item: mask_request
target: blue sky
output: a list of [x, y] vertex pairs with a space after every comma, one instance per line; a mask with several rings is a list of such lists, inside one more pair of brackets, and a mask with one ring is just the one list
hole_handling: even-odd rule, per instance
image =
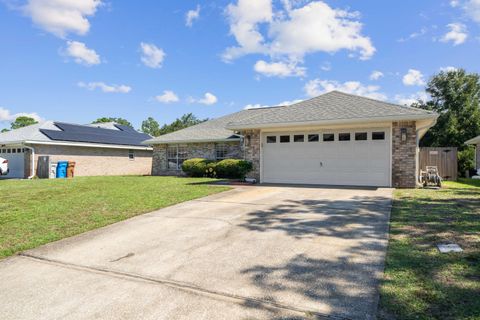
[[424, 98], [424, 84], [430, 76], [443, 68], [464, 68], [471, 72], [479, 72], [480, 40], [480, 0], [452, 0], [355, 1], [339, 0], [317, 1], [288, 0], [172, 1], [28, 0], [0, 0], [0, 128], [9, 126], [9, 121], [19, 114], [31, 114], [44, 119], [86, 124], [101, 116], [124, 117], [137, 127], [150, 115], [162, 123], [170, 122], [185, 113], [191, 112], [200, 117], [215, 117], [250, 107], [273, 105], [300, 100], [335, 89], [399, 103], [408, 103], [417, 98]]

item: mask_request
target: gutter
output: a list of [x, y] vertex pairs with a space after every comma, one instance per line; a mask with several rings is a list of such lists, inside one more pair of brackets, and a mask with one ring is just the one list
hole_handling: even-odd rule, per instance
[[[42, 141], [29, 140], [20, 142], [18, 143], [22, 144], [29, 143], [27, 144], [50, 145], [67, 146], [74, 147], [85, 147], [100, 148], [121, 149], [144, 150], [153, 150], [151, 147], [145, 146], [121, 145], [107, 144], [80, 143], [63, 142], [51, 141]], [[14, 144], [12, 143], [1, 143], [4, 144]]]
[[219, 142], [231, 142], [240, 141], [242, 136], [237, 134], [234, 134], [239, 137], [238, 138], [216, 139], [200, 139], [194, 140], [196, 139], [182, 140], [163, 140], [159, 141], [154, 139], [147, 140], [142, 142], [142, 144], [146, 145], [150, 145], [171, 144], [175, 144], [194, 143], [198, 143]]
[[226, 129], [234, 130], [257, 129], [269, 128], [290, 127], [304, 126], [308, 125], [310, 126], [333, 125], [344, 124], [363, 123], [380, 122], [407, 121], [414, 121], [431, 119], [435, 119], [439, 116], [436, 114], [428, 114], [424, 115], [417, 115], [403, 116], [391, 117], [393, 116], [386, 117], [364, 118], [365, 119], [358, 118], [346, 119], [324, 120], [311, 121], [291, 122], [282, 122], [274, 123], [276, 122], [268, 123], [235, 125], [235, 123], [227, 124]]

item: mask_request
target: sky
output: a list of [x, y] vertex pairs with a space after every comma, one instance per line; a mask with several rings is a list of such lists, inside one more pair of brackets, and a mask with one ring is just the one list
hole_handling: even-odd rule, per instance
[[161, 124], [170, 122], [184, 114], [192, 112], [200, 118], [213, 118], [248, 108], [289, 104], [333, 90], [337, 90], [401, 104], [408, 104], [418, 99], [427, 99], [424, 89], [429, 78], [442, 70], [463, 68], [470, 72], [480, 72], [480, 0], [372, 0], [366, 1], [330, 0], [320, 1], [286, 0], [163, 1], [153, 0], [123, 1], [103, 0], [0, 0], [0, 128], [9, 127], [9, 123], [19, 115], [30, 115], [37, 119], [85, 124], [103, 116], [127, 118], [137, 129], [143, 120], [151, 116]]

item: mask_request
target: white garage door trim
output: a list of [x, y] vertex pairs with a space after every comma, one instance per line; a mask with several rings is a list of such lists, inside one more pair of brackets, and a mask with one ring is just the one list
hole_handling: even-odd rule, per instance
[[[392, 182], [392, 128], [390, 123], [376, 127], [364, 128], [355, 127], [351, 128], [325, 128], [314, 130], [306, 130], [276, 131], [270, 130], [261, 132], [260, 155], [260, 181], [267, 183], [317, 184], [332, 185], [380, 186], [390, 187]], [[346, 173], [349, 168], [348, 159], [355, 160], [355, 156], [362, 153], [364, 147], [368, 147], [369, 152], [363, 152], [363, 162], [368, 164], [377, 159], [376, 165], [363, 172], [355, 170], [355, 166], [351, 167], [354, 173], [358, 172], [357, 176]], [[295, 163], [293, 158], [298, 151], [306, 152], [307, 154], [301, 163], [308, 167], [292, 167], [292, 170], [285, 170], [291, 167], [285, 163]], [[318, 171], [313, 176], [309, 173], [315, 171], [316, 161], [323, 164], [327, 167], [338, 161], [339, 167], [344, 169], [339, 172], [336, 167], [332, 170]], [[266, 149], [269, 147], [280, 148], [280, 135], [290, 135], [290, 142], [285, 144], [293, 147], [286, 149]], [[377, 141], [372, 141], [372, 132], [385, 131], [385, 140]], [[334, 142], [324, 142], [322, 138], [323, 133], [332, 133], [336, 136]], [[355, 141], [355, 133], [367, 132], [368, 136], [367, 141]], [[268, 161], [273, 161], [279, 157], [286, 160], [279, 163], [278, 167], [268, 167]], [[320, 142], [306, 142], [309, 134], [318, 134]], [[350, 133], [350, 141], [339, 141], [339, 133]], [[266, 143], [266, 136], [277, 136], [277, 142], [270, 145]], [[304, 136], [305, 142], [293, 142], [295, 134]], [[319, 154], [323, 149], [312, 149], [308, 147], [307, 143], [320, 147], [324, 147], [323, 151], [328, 152], [327, 154]], [[379, 157], [369, 158], [370, 152], [376, 153]], [[358, 144], [363, 144], [362, 148], [358, 149]], [[321, 158], [326, 158], [325, 165]], [[337, 151], [339, 153], [338, 157], [334, 156]], [[314, 161], [307, 161], [314, 158], [318, 158]]]
[[8, 174], [1, 177], [6, 178], [24, 178], [25, 168], [25, 158], [24, 160], [25, 152], [25, 147], [15, 146], [16, 147], [10, 146], [11, 147], [4, 146], [6, 147], [0, 147], [0, 157], [4, 158], [8, 160], [9, 172]]

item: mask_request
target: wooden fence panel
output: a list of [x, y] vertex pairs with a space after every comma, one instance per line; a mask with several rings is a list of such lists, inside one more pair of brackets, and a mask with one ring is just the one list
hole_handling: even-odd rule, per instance
[[457, 155], [457, 148], [453, 147], [450, 148], [446, 147], [424, 147], [420, 148], [419, 161], [419, 170], [425, 170], [427, 166], [437, 166], [440, 176], [445, 180], [450, 180], [452, 181], [457, 180], [458, 176]]

